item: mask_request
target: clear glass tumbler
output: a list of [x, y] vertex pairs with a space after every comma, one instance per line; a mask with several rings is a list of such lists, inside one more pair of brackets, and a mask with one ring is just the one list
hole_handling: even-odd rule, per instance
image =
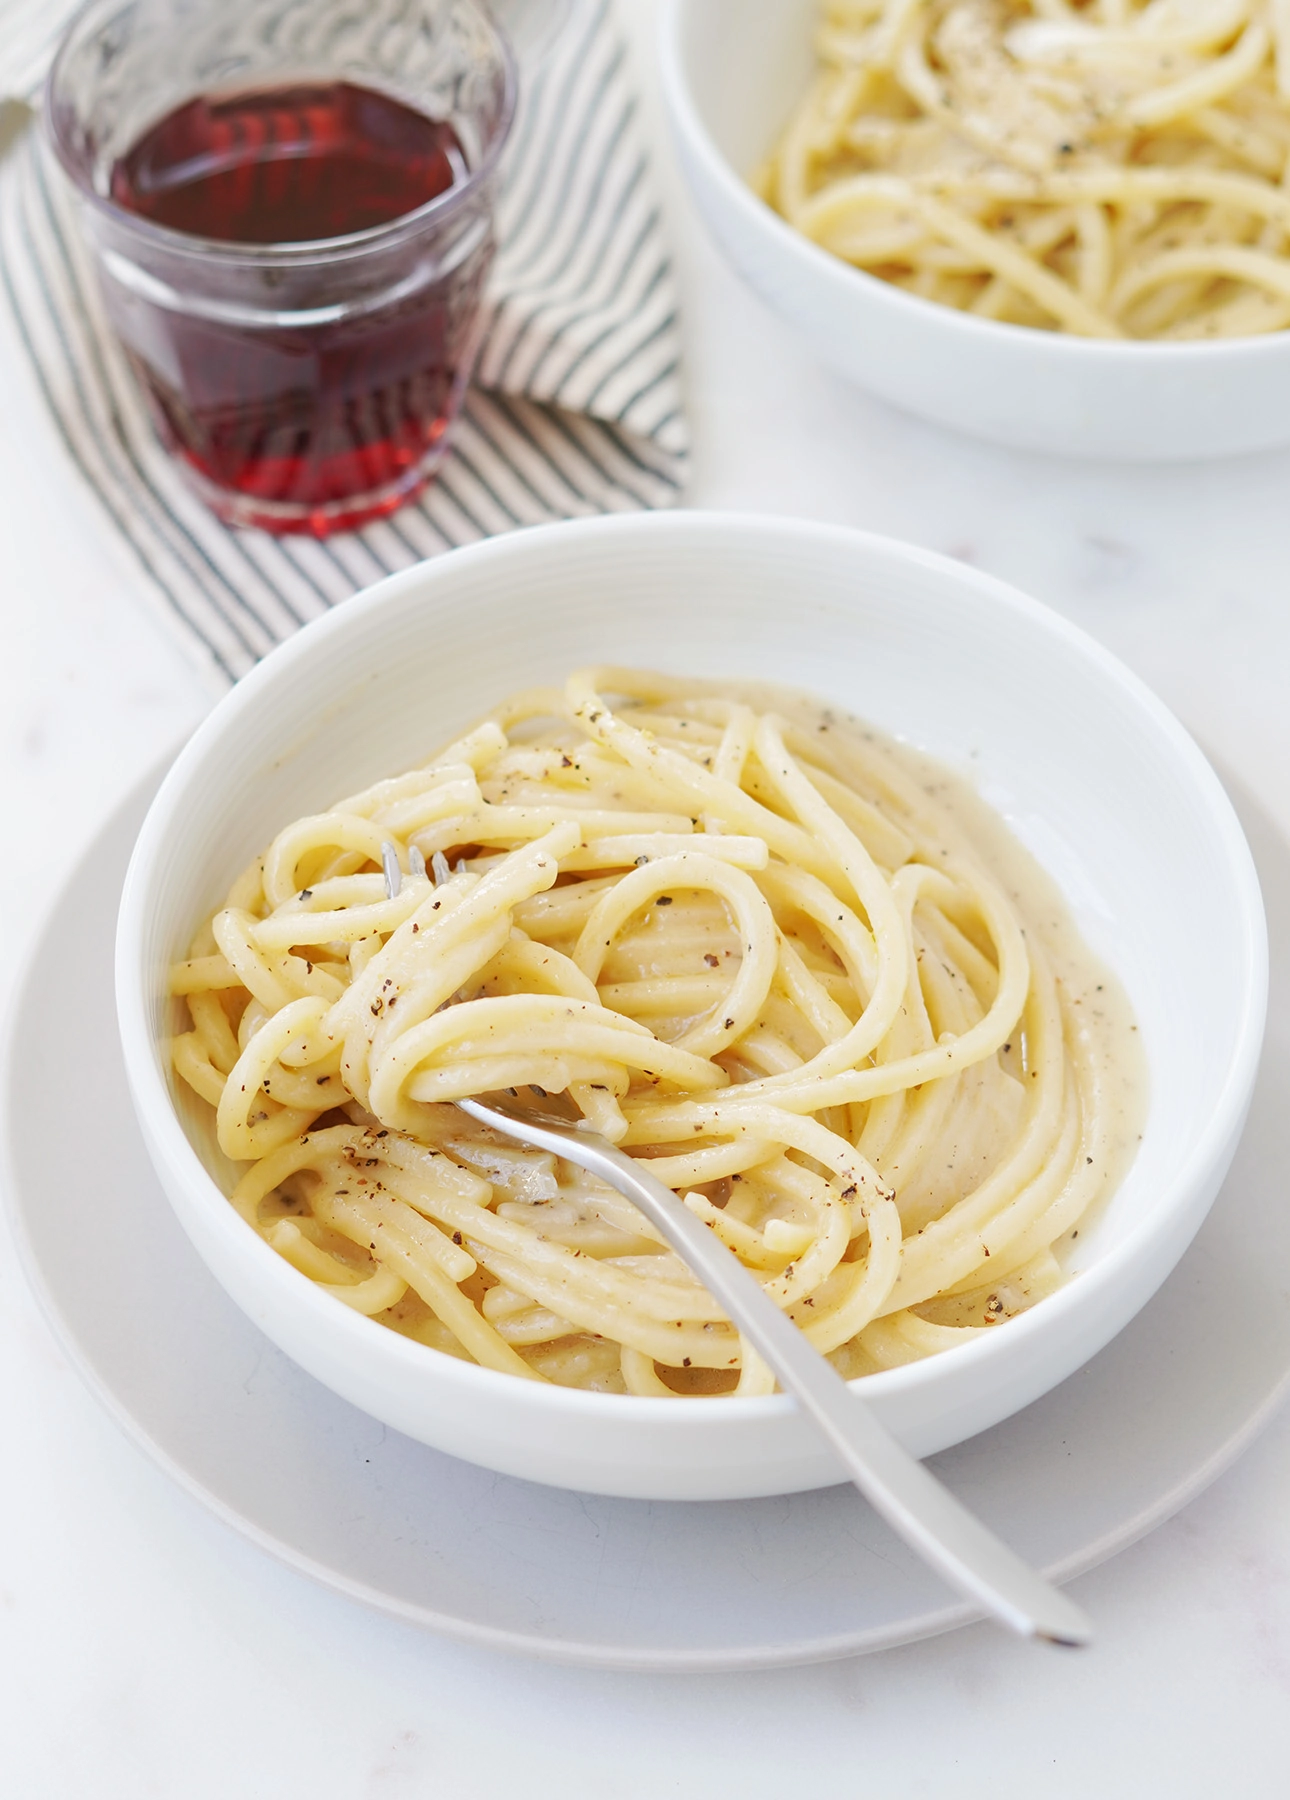
[[493, 213], [499, 159], [515, 110], [515, 68], [508, 45], [483, 5], [466, 0], [95, 0], [74, 20], [49, 76], [46, 129], [77, 194], [107, 308], [161, 436], [201, 496], [228, 522], [323, 535], [391, 512], [425, 485], [443, 454], [477, 351], [483, 286], [494, 254]]

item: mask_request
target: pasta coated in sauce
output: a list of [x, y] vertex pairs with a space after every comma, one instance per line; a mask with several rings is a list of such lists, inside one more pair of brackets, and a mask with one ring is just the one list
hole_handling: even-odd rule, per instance
[[939, 0], [825, 0], [817, 38], [820, 72], [755, 184], [794, 227], [840, 257], [917, 295], [987, 318], [1101, 338], [1208, 339], [1265, 333], [1290, 327], [1290, 9], [1276, 0]]
[[[1063, 1278], [1052, 1249], [1112, 1185], [1126, 1157], [1136, 1073], [1123, 1074], [1124, 1000], [1058, 918], [1050, 892], [999, 824], [951, 780], [852, 721], [790, 694], [611, 669], [577, 672], [563, 689], [520, 693], [430, 762], [287, 826], [238, 882], [170, 978], [190, 1017], [171, 1046], [177, 1074], [214, 1110], [220, 1148], [243, 1170], [232, 1203], [281, 1255], [344, 1303], [434, 1347], [522, 1377], [645, 1395], [771, 1392], [772, 1378], [695, 1279], [628, 1202], [572, 1168], [498, 1140], [449, 1103], [504, 1088], [558, 1095], [672, 1186], [847, 1376], [866, 1373], [965, 1342], [1042, 1297]], [[383, 844], [395, 845], [405, 874], [393, 899], [380, 871]]]

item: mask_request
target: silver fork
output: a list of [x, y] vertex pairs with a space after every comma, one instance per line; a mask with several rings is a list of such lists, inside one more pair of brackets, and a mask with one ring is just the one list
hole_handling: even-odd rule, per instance
[[1018, 1634], [1073, 1648], [1088, 1643], [1092, 1626], [1081, 1609], [999, 1540], [880, 1424], [871, 1410], [721, 1241], [643, 1164], [584, 1126], [472, 1098], [455, 1102], [465, 1114], [512, 1139], [551, 1152], [597, 1176], [634, 1203], [693, 1271], [829, 1442], [857, 1488], [903, 1539], [953, 1586]]
[[[881, 1425], [869, 1407], [762, 1288], [757, 1279], [648, 1167], [585, 1126], [533, 1111], [464, 1097], [455, 1103], [467, 1115], [507, 1137], [557, 1155], [595, 1175], [633, 1202], [689, 1267], [774, 1372], [784, 1392], [793, 1396], [833, 1449], [856, 1487], [896, 1532], [955, 1588], [1018, 1634], [1065, 1647], [1085, 1646], [1091, 1638], [1091, 1622], [1078, 1606], [998, 1539]], [[383, 868], [391, 898], [398, 893], [401, 877], [395, 847], [383, 846]], [[448, 874], [443, 858], [435, 857], [435, 883]], [[413, 871], [422, 875], [425, 865], [418, 852]]]

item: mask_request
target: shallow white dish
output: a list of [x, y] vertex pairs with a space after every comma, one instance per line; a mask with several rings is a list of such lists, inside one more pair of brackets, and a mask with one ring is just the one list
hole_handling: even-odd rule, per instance
[[758, 0], [754, 28], [746, 0], [665, 0], [661, 44], [663, 92], [683, 168], [705, 223], [735, 268], [769, 306], [804, 334], [821, 360], [894, 404], [940, 424], [1011, 446], [1098, 459], [1181, 460], [1255, 451], [1290, 442], [1290, 332], [1212, 343], [1125, 343], [1096, 341], [988, 321], [914, 296], [842, 262], [798, 234], [753, 193], [745, 179], [769, 151], [809, 83], [814, 64], [812, 37], [819, 0]]
[[211, 715], [175, 763], [145, 823], [126, 884], [118, 941], [118, 998], [127, 1070], [149, 1153], [182, 1224], [219, 1281], [272, 1340], [336, 1392], [410, 1436], [512, 1475], [636, 1498], [711, 1499], [797, 1491], [838, 1480], [837, 1466], [786, 1397], [679, 1405], [529, 1384], [437, 1354], [337, 1304], [277, 1256], [226, 1203], [209, 1115], [176, 1096], [167, 1058], [164, 972], [240, 870], [283, 823], [377, 777], [410, 766], [507, 692], [592, 660], [782, 680], [832, 699], [968, 771], [1064, 888], [1088, 941], [1126, 981], [1143, 1035], [1153, 1090], [1143, 1143], [1128, 1179], [1074, 1249], [1076, 1280], [977, 1343], [865, 1379], [866, 1398], [913, 1452], [925, 1456], [997, 1423], [1069, 1375], [1124, 1326], [1174, 1266], [1209, 1208], [1236, 1144], [1255, 1072], [1265, 999], [1265, 943], [1257, 881], [1241, 831], [1218, 782], [1176, 720], [1112, 657], [1046, 609], [964, 566], [882, 539], [806, 523], [687, 513], [636, 515], [576, 522], [492, 540], [392, 578], [301, 633], [260, 665]]
[[[132, 1115], [117, 1035], [110, 969], [117, 892], [153, 782], [147, 782], [107, 824], [51, 911], [14, 1006], [3, 1089], [4, 1191], [25, 1266], [68, 1356], [123, 1429], [177, 1482], [231, 1526], [305, 1575], [395, 1616], [487, 1646], [605, 1667], [674, 1672], [766, 1667], [876, 1650], [950, 1628], [969, 1616], [848, 1487], [778, 1499], [695, 1505], [598, 1499], [497, 1477], [390, 1432], [304, 1375], [234, 1308], [194, 1255], [157, 1184]], [[1290, 1153], [1290, 1000], [1284, 970], [1290, 946], [1290, 850], [1264, 826], [1253, 839], [1268, 895], [1279, 967], [1269, 1043], [1249, 1125], [1223, 1195], [1175, 1275], [1114, 1344], [1059, 1389], [997, 1429], [936, 1459], [938, 1473], [1015, 1545], [1060, 1580], [1092, 1567], [1166, 1519], [1216, 1477], [1272, 1414], [1290, 1379], [1290, 1308], [1281, 1274], [1290, 1259], [1290, 1217], [1281, 1188]], [[97, 1145], [92, 1205], [87, 1205], [83, 1142]], [[80, 1095], [79, 1131], [69, 1133], [59, 1094]], [[1221, 1331], [1195, 1329], [1200, 1304]]]

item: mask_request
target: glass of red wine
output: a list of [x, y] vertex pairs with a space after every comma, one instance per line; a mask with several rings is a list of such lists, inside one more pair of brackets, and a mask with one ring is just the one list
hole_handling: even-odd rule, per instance
[[514, 58], [485, 5], [470, 0], [94, 0], [74, 20], [50, 74], [46, 99], [47, 133], [78, 194], [107, 309], [161, 437], [207, 504], [230, 523], [325, 535], [390, 513], [424, 486], [444, 454], [478, 346], [483, 288], [494, 253], [493, 214], [499, 159], [515, 109]]

